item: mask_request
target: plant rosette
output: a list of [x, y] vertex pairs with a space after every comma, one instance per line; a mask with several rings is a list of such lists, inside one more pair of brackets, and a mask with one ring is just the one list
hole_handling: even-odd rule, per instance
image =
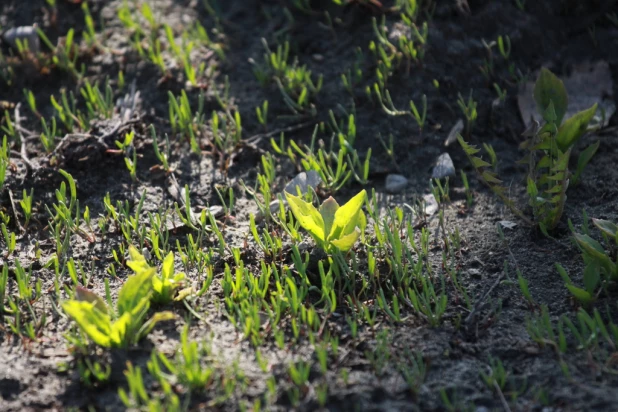
[[366, 218], [361, 209], [366, 197], [366, 191], [364, 189], [341, 207], [334, 198], [330, 197], [324, 201], [318, 209], [314, 207], [312, 203], [306, 202], [302, 198], [286, 192], [285, 195], [291, 211], [298, 222], [311, 236], [319, 246], [328, 253], [349, 251], [364, 232], [366, 225]]

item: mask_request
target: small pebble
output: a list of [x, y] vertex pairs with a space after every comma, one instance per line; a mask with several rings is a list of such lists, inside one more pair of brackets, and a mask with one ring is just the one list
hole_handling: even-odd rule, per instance
[[213, 217], [218, 218], [223, 216], [224, 214], [224, 208], [221, 206], [217, 205], [213, 205], [208, 208]]
[[143, 248], [142, 249], [142, 254], [147, 261], [151, 259], [152, 257], [150, 251], [145, 247]]
[[396, 174], [389, 174], [386, 178], [385, 187], [386, 191], [390, 193], [398, 193], [405, 189], [408, 183], [408, 179], [402, 175]]
[[[281, 202], [279, 199], [274, 199], [269, 205], [269, 207], [270, 213], [274, 215], [278, 213], [279, 211], [280, 206]], [[255, 215], [255, 223], [259, 223], [264, 219], [264, 215], [261, 211], [257, 211], [259, 212]], [[284, 198], [283, 201], [283, 205], [287, 207], [287, 202]]]
[[468, 276], [469, 274], [472, 278], [479, 279], [481, 278], [481, 271], [478, 269], [474, 268], [470, 268], [469, 270], [468, 268]]
[[3, 35], [3, 40], [8, 44], [15, 49], [17, 49], [17, 44], [18, 40], [23, 43], [27, 42], [28, 46], [28, 50], [34, 53], [38, 52], [40, 48], [40, 43], [39, 36], [36, 29], [36, 26], [20, 26], [7, 30]]
[[423, 196], [423, 200], [425, 205], [425, 212], [426, 216], [431, 216], [437, 212], [439, 208], [439, 207], [438, 203], [433, 194], [427, 194]]
[[294, 195], [298, 195], [297, 188], [300, 188], [300, 192], [303, 194], [307, 193], [310, 186], [314, 190], [322, 181], [318, 173], [313, 170], [308, 171], [300, 173], [286, 185], [284, 191]]
[[508, 229], [514, 229], [517, 225], [517, 223], [510, 221], [506, 220], [502, 220], [498, 222], [503, 228]]
[[438, 158], [436, 164], [433, 169], [432, 174], [432, 178], [443, 178], [451, 176], [455, 176], [455, 169], [453, 161], [448, 153], [442, 153]]
[[464, 127], [464, 123], [462, 119], [458, 119], [458, 120], [452, 128], [449, 133], [445, 142], [445, 146], [449, 147], [448, 146], [453, 143], [457, 140], [457, 136], [463, 131]]

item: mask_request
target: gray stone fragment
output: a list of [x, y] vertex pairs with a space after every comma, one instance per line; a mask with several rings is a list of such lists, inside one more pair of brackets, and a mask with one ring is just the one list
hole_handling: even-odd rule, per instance
[[298, 195], [297, 188], [298, 186], [302, 194], [306, 194], [310, 186], [314, 190], [322, 181], [318, 173], [313, 170], [308, 171], [300, 173], [286, 185], [284, 191], [294, 195]]
[[408, 183], [408, 179], [402, 175], [396, 174], [390, 174], [386, 177], [385, 188], [388, 193], [396, 193], [400, 192], [405, 189]]
[[458, 120], [452, 128], [449, 133], [445, 142], [445, 146], [448, 147], [449, 145], [453, 143], [457, 140], [457, 136], [464, 130], [464, 123], [462, 119], [458, 119]]
[[40, 43], [39, 36], [36, 29], [36, 26], [20, 26], [13, 28], [9, 29], [2, 35], [3, 39], [6, 43], [12, 47], [17, 50], [17, 45], [18, 41], [24, 44], [27, 42], [28, 48], [31, 52], [38, 53], [40, 49]]
[[498, 222], [503, 228], [508, 229], [514, 229], [517, 225], [517, 223], [510, 221], [506, 220], [502, 220]]
[[438, 158], [436, 164], [433, 169], [432, 174], [432, 178], [443, 178], [451, 176], [455, 176], [455, 169], [453, 161], [448, 153], [442, 153]]
[[[280, 205], [282, 202], [284, 206], [287, 206], [287, 202], [285, 199], [279, 200], [280, 199], [275, 199], [269, 203], [269, 208], [270, 214], [274, 215], [278, 213], [279, 211]], [[256, 213], [255, 217], [255, 221], [256, 223], [260, 223], [265, 217], [261, 210], [260, 210]]]
[[427, 194], [423, 196], [425, 211], [426, 216], [431, 216], [437, 212], [439, 208], [439, 207], [438, 203], [433, 194]]

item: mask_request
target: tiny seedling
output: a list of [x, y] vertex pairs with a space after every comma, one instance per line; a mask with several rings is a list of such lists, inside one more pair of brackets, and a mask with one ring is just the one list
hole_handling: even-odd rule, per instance
[[256, 109], [256, 114], [258, 121], [264, 128], [265, 129], [267, 129], [268, 117], [268, 109], [269, 105], [268, 100], [264, 100], [264, 101], [261, 106], [256, 106], [255, 111]]
[[428, 362], [423, 359], [422, 353], [418, 352], [413, 354], [406, 350], [403, 357], [398, 361], [398, 369], [406, 382], [410, 391], [414, 396], [418, 396], [427, 374], [428, 366]]
[[16, 247], [16, 234], [8, 230], [4, 222], [0, 223], [0, 227], [6, 248], [6, 252], [5, 257], [9, 257], [14, 251]]
[[344, 205], [340, 207], [338, 203], [331, 197], [325, 200], [318, 210], [310, 203], [305, 201], [300, 197], [295, 196], [286, 192], [285, 195], [291, 210], [298, 223], [306, 230], [320, 247], [330, 253], [338, 250], [344, 252], [350, 250], [363, 233], [366, 226], [366, 218], [361, 209], [366, 197], [366, 191], [364, 189]]
[[154, 351], [148, 364], [148, 369], [152, 375], [158, 377], [161, 384], [164, 385], [167, 380], [170, 384], [179, 383], [187, 387], [193, 391], [203, 391], [212, 380], [215, 370], [212, 366], [208, 366], [204, 367], [200, 361], [203, 356], [208, 354], [208, 349], [207, 345], [200, 345], [194, 341], [190, 341], [188, 337], [189, 325], [185, 325], [181, 334], [181, 344], [177, 352], [174, 360], [168, 359], [164, 354]]
[[24, 227], [27, 227], [30, 220], [32, 216], [32, 209], [33, 193], [34, 189], [31, 189], [30, 194], [24, 188], [23, 190], [22, 199], [19, 203], [21, 207], [24, 214], [25, 221], [24, 223]]
[[315, 81], [310, 70], [308, 70], [306, 65], [300, 65], [296, 57], [290, 63], [290, 45], [288, 41], [278, 45], [276, 51], [272, 51], [268, 45], [266, 39], [261, 39], [266, 53], [263, 54], [264, 64], [254, 64], [254, 73], [259, 82], [264, 86], [274, 82], [282, 95], [283, 101], [291, 110], [294, 114], [304, 113], [315, 114], [316, 110], [313, 101], [321, 89], [323, 82], [323, 77], [320, 75]]
[[43, 130], [40, 135], [40, 139], [47, 153], [52, 153], [56, 146], [55, 140], [57, 136], [57, 124], [56, 119], [57, 118], [53, 117], [49, 125], [47, 123], [45, 119], [41, 117], [41, 122]]
[[415, 103], [410, 99], [410, 104], [411, 112], [419, 127], [419, 133], [422, 137], [422, 134], [426, 120], [427, 112], [427, 98], [425, 94], [422, 97], [422, 109], [420, 113]]
[[504, 36], [504, 38], [501, 34], [497, 39], [498, 51], [499, 49], [500, 54], [503, 58], [504, 60], [508, 60], [510, 56], [511, 50], [511, 44], [510, 37], [507, 35]]
[[478, 116], [477, 109], [477, 102], [472, 98], [472, 89], [466, 102], [463, 97], [460, 93], [458, 97], [457, 103], [466, 119], [466, 129], [465, 133], [468, 138], [470, 137], [473, 127], [476, 121]]
[[77, 365], [81, 381], [86, 384], [86, 386], [93, 388], [99, 385], [103, 385], [108, 382], [112, 372], [111, 367], [108, 363], [104, 365], [97, 361], [93, 361], [88, 358], [82, 360], [78, 360]]
[[133, 410], [148, 410], [153, 411], [182, 410], [179, 397], [173, 391], [170, 385], [162, 385], [163, 393], [162, 401], [158, 396], [154, 396], [147, 390], [142, 375], [140, 366], [133, 367], [132, 363], [127, 360], [127, 370], [124, 371], [128, 386], [128, 392], [122, 387], [118, 389], [118, 396], [127, 408]]
[[6, 172], [9, 167], [10, 163], [9, 158], [9, 153], [7, 136], [3, 136], [2, 143], [0, 147], [0, 190], [4, 189], [3, 188], [4, 184], [7, 174]]
[[466, 204], [468, 208], [470, 208], [474, 202], [474, 198], [472, 190], [470, 188], [468, 179], [466, 174], [462, 169], [460, 172], [462, 181], [464, 186], [466, 197]]
[[496, 92], [498, 101], [502, 104], [503, 103], [506, 101], [507, 94], [507, 90], [502, 88], [496, 83], [494, 81], [493, 85], [494, 89]]
[[172, 172], [173, 170], [169, 164], [170, 152], [170, 143], [169, 139], [167, 135], [165, 137], [165, 149], [163, 153], [159, 148], [157, 136], [156, 131], [154, 125], [150, 125], [151, 136], [153, 141], [152, 143], [155, 154], [161, 163], [160, 165], [153, 166], [152, 170], [157, 168], [161, 168], [168, 174]]

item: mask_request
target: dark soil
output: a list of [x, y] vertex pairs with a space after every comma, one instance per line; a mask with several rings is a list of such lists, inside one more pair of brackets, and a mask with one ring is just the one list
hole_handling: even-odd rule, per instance
[[[231, 103], [243, 116], [243, 139], [264, 133], [255, 115], [255, 107], [269, 100], [269, 131], [289, 128], [284, 137], [309, 144], [314, 123], [329, 121], [328, 110], [339, 116], [354, 111], [358, 133], [355, 148], [363, 154], [372, 149], [369, 191], [374, 187], [385, 209], [400, 206], [428, 193], [432, 167], [440, 154], [447, 150], [457, 167], [469, 175], [475, 204], [468, 209], [461, 179], [451, 179], [451, 201], [444, 210], [449, 228], [458, 228], [463, 242], [458, 278], [479, 308], [475, 321], [464, 322], [469, 313], [452, 289], [443, 323], [434, 329], [410, 310], [403, 322], [393, 323], [380, 311], [376, 327], [360, 326], [358, 337], [352, 339], [346, 318], [351, 310], [343, 302], [327, 323], [331, 333], [339, 335], [340, 359], [332, 360], [325, 378], [320, 375], [312, 344], [306, 340], [279, 350], [271, 337], [258, 348], [270, 365], [267, 374], [259, 370], [254, 348], [228, 320], [220, 284], [224, 262], [216, 265], [215, 281], [197, 308], [203, 320], [191, 319], [190, 337], [197, 341], [208, 339], [212, 347], [211, 358], [223, 371], [238, 367], [247, 381], [222, 403], [213, 403], [209, 393], [192, 395], [189, 409], [237, 409], [250, 406], [267, 392], [267, 377], [274, 376], [278, 385], [272, 410], [292, 409], [286, 390], [291, 384], [287, 369], [292, 358], [312, 362], [311, 384], [326, 382], [329, 391], [326, 410], [446, 410], [444, 395], [453, 403], [453, 410], [500, 410], [505, 408], [497, 392], [487, 387], [479, 373], [487, 372], [492, 358], [501, 360], [510, 375], [504, 394], [511, 410], [616, 410], [618, 406], [617, 377], [603, 370], [570, 340], [568, 352], [559, 357], [551, 347], [539, 347], [526, 332], [526, 320], [546, 305], [554, 323], [563, 313], [573, 317], [578, 309], [553, 264], [560, 261], [577, 284], [581, 283], [582, 259], [570, 236], [567, 219], [580, 228], [584, 209], [588, 216], [617, 221], [618, 171], [615, 166], [618, 147], [613, 119], [606, 131], [583, 138], [576, 151], [599, 139], [602, 145], [577, 186], [570, 189], [564, 217], [550, 239], [519, 221], [477, 179], [459, 145], [443, 146], [450, 129], [462, 115], [456, 102], [459, 92], [466, 98], [471, 90], [480, 112], [470, 140], [473, 144], [492, 143], [499, 158], [498, 173], [525, 207], [524, 167], [515, 163], [523, 156], [518, 147], [524, 126], [517, 108], [517, 85], [508, 75], [510, 62], [526, 76], [545, 66], [565, 77], [576, 62], [606, 60], [618, 85], [618, 28], [605, 16], [618, 10], [613, 1], [527, 1], [523, 12], [510, 0], [468, 0], [469, 13], [460, 1], [439, 0], [429, 23], [429, 45], [422, 65], [399, 71], [388, 82], [395, 107], [402, 109], [428, 95], [428, 125], [422, 136], [410, 116], [390, 117], [366, 97], [364, 88], [375, 81], [375, 63], [367, 45], [375, 38], [371, 17], [385, 15], [389, 30], [398, 20], [398, 14], [358, 1], [341, 8], [326, 0], [310, 2], [315, 13], [301, 13], [288, 1], [217, 1], [226, 59], [198, 55], [213, 71], [205, 86], [205, 114], [221, 109], [214, 96], [224, 91], [224, 77], [229, 77]], [[0, 207], [11, 219], [9, 229], [19, 234], [15, 253], [4, 259], [5, 242], [0, 240], [0, 266], [14, 267], [16, 258], [41, 281], [44, 295], [34, 306], [49, 317], [36, 342], [12, 334], [6, 323], [0, 327], [0, 410], [124, 409], [117, 388], [126, 387], [123, 371], [127, 360], [144, 368], [154, 348], [171, 356], [180, 340], [180, 332], [191, 315], [182, 304], [172, 305], [178, 320], [161, 324], [135, 348], [118, 354], [97, 350], [97, 357], [111, 363], [113, 370], [109, 383], [92, 388], [82, 382], [75, 363], [78, 356], [63, 336], [70, 328], [70, 321], [53, 309], [44, 291], [53, 290], [54, 270], [46, 263], [55, 249], [45, 206], [51, 207], [63, 178], [57, 171], [60, 166], [76, 179], [81, 210], [87, 206], [93, 218], [105, 214], [103, 199], [108, 192], [113, 202], [127, 200], [133, 209], [145, 193], [141, 219], [148, 223], [148, 213], [174, 207], [166, 177], [149, 169], [157, 164], [148, 127], [154, 123], [160, 136], [171, 132], [168, 115], [168, 91], [176, 95], [185, 88], [193, 105], [197, 105], [198, 88], [186, 86], [180, 68], [170, 68], [171, 77], [162, 80], [161, 71], [132, 49], [129, 34], [116, 16], [122, 1], [89, 1], [89, 7], [107, 49], [80, 52], [78, 64], [84, 63], [89, 80], [116, 79], [122, 69], [127, 87], [115, 91], [115, 99], [125, 95], [133, 82], [142, 99], [131, 122], [103, 142], [111, 147], [129, 130], [134, 130], [138, 161], [137, 182], [132, 182], [122, 156], [111, 153], [94, 138], [70, 138], [55, 164], [50, 164], [38, 139], [41, 123], [29, 109], [22, 89], [33, 90], [41, 116], [49, 119], [55, 114], [48, 98], [64, 88], [79, 93], [77, 79], [56, 67], [47, 71], [19, 59], [10, 62], [17, 74], [10, 86], [0, 78], [0, 97], [12, 117], [14, 104], [21, 103], [22, 128], [36, 133], [27, 138], [27, 155], [34, 169], [19, 158], [19, 142], [13, 142], [15, 169], [10, 171], [0, 197]], [[174, 139], [171, 161], [180, 186], [189, 185], [193, 210], [221, 203], [214, 186], [233, 186], [237, 200], [232, 219], [226, 225], [225, 237], [230, 244], [241, 247], [247, 242], [249, 214], [258, 210], [239, 182], [254, 186], [262, 152], [272, 150], [266, 136], [239, 152], [228, 170], [220, 170], [217, 160], [207, 153], [194, 155], [185, 141]], [[275, 85], [261, 87], [249, 59], [262, 62], [264, 37], [271, 46], [288, 38], [294, 55], [316, 75], [324, 75], [324, 87], [315, 99], [317, 117], [292, 116]], [[0, 1], [0, 26], [4, 29], [37, 23], [54, 43], [72, 27], [80, 40], [85, 23], [79, 2], [58, 0], [55, 22], [43, 1]], [[114, 295], [130, 271], [117, 265], [118, 278], [106, 273], [123, 238], [117, 230], [103, 236], [95, 226], [95, 243], [72, 235], [70, 255], [92, 273], [91, 288], [104, 295], [103, 279], [108, 278]], [[217, 24], [201, 2], [185, 0], [148, 1], [160, 22], [179, 30], [196, 20], [209, 30]], [[414, 396], [393, 361], [408, 352], [419, 352], [428, 365], [424, 384]], [[513, 46], [509, 63], [497, 57], [491, 82], [479, 71], [486, 56], [481, 39], [491, 40], [508, 35]], [[21, 199], [22, 190], [34, 188], [34, 217], [23, 235], [12, 213], [22, 214], [9, 198]], [[342, 84], [340, 75], [357, 61], [357, 47], [364, 51], [363, 77], [351, 96]], [[525, 302], [511, 269], [511, 283], [501, 278], [505, 260], [519, 267], [536, 305]], [[404, 193], [387, 195], [384, 180], [389, 173], [401, 173], [411, 181]], [[391, 359], [379, 373], [367, 358], [385, 338]], [[287, 159], [278, 159], [279, 191], [297, 172]], [[118, 119], [96, 121], [85, 133], [99, 137], [114, 129]], [[602, 294], [594, 306], [604, 313], [616, 313], [615, 295]], [[378, 136], [394, 135], [396, 168], [386, 154]], [[495, 224], [506, 219], [519, 224], [504, 230], [512, 255], [499, 237]], [[295, 409], [318, 409], [313, 386]], [[250, 241], [246, 264], [259, 273], [260, 256]], [[362, 188], [353, 182], [334, 196], [346, 200]], [[495, 81], [508, 91], [505, 103], [495, 107]], [[432, 251], [437, 266], [441, 261], [442, 248], [437, 241]], [[179, 229], [171, 237], [185, 246], [187, 233]], [[335, 23], [331, 31], [323, 14], [327, 10]], [[427, 222], [433, 234], [439, 222], [435, 216]], [[149, 377], [145, 379], [150, 391], [160, 390]], [[283, 5], [293, 13], [294, 22], [287, 20]], [[202, 274], [187, 273], [193, 283]], [[485, 299], [480, 298], [501, 279]], [[6, 56], [10, 47], [1, 45]]]

